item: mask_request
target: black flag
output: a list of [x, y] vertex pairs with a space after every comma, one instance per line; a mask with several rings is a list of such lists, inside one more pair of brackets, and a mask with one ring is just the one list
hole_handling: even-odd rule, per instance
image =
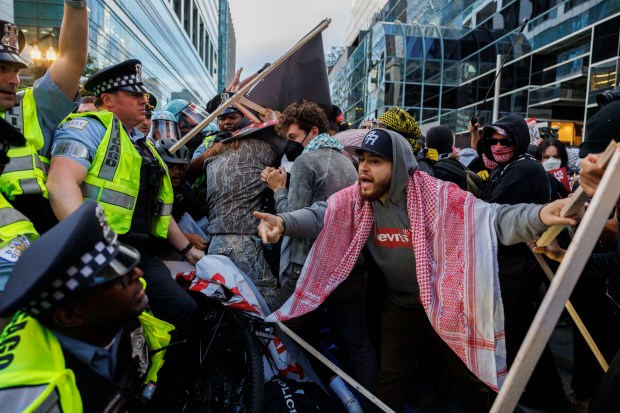
[[310, 40], [263, 79], [246, 94], [246, 98], [266, 108], [282, 111], [290, 104], [294, 102], [300, 102], [304, 100], [316, 103], [331, 113], [331, 102], [329, 86], [321, 33], [319, 33]]

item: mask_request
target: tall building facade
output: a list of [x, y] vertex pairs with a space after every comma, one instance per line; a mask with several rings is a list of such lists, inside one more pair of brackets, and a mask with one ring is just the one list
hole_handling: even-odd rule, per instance
[[[560, 139], [575, 146], [581, 142], [585, 120], [597, 110], [596, 95], [616, 86], [619, 60], [620, 0], [547, 0], [534, 2], [527, 0], [431, 0], [424, 2], [409, 0], [389, 0], [383, 9], [377, 14], [370, 30], [363, 32], [330, 74], [334, 102], [342, 107], [349, 122], [357, 124], [366, 116], [376, 116], [392, 106], [404, 107], [424, 126], [443, 124], [464, 135], [470, 118], [479, 111], [481, 124], [491, 122], [495, 90], [490, 90], [488, 100], [482, 104], [496, 74], [499, 56], [507, 61], [499, 77], [498, 117], [515, 111], [560, 129]], [[530, 21], [517, 39], [518, 30], [524, 17]], [[516, 46], [508, 54], [512, 41]]]
[[13, 22], [14, 20], [14, 15], [13, 8], [14, 10], [13, 0], [0, 0], [0, 20], [3, 20]]
[[[143, 64], [143, 78], [147, 86], [157, 98], [161, 107], [172, 99], [181, 97], [204, 106], [209, 99], [216, 93], [218, 81], [218, 22], [219, 0], [89, 0], [89, 60], [88, 69], [92, 71], [132, 58], [140, 59]], [[63, 0], [14, 0], [15, 21], [25, 32], [29, 46], [36, 44], [43, 51], [50, 46], [57, 47], [59, 29], [62, 18]]]
[[219, 50], [218, 65], [219, 69], [218, 84], [218, 91], [224, 90], [228, 85], [234, 76], [236, 68], [236, 37], [228, 0], [219, 0], [219, 35], [218, 44]]

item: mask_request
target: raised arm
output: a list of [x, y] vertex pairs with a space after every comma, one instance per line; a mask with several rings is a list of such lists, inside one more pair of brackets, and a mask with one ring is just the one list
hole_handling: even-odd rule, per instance
[[79, 89], [79, 81], [84, 69], [88, 56], [88, 15], [86, 5], [86, 0], [80, 1], [73, 0], [69, 3], [79, 6], [84, 5], [81, 8], [71, 7], [65, 2], [63, 19], [60, 31], [59, 44], [59, 53], [56, 60], [49, 69], [50, 76], [67, 98], [73, 100], [77, 94]]

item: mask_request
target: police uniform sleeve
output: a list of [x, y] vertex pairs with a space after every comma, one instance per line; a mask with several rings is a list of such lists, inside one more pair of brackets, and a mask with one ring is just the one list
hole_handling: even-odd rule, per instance
[[204, 153], [207, 149], [205, 142], [203, 142], [197, 147], [192, 156], [192, 160], [198, 157]]
[[105, 127], [95, 119], [82, 117], [78, 117], [64, 123], [55, 131], [53, 143], [50, 157], [61, 156], [69, 158], [89, 169], [97, 151], [98, 147], [106, 132]]
[[79, 92], [73, 100], [68, 99], [60, 89], [53, 81], [47, 71], [44, 76], [36, 81], [33, 87], [33, 92], [37, 109], [37, 117], [43, 133], [44, 139], [44, 145], [41, 151], [42, 154], [47, 155], [52, 142], [52, 136], [54, 131], [66, 116], [78, 107], [81, 100]]

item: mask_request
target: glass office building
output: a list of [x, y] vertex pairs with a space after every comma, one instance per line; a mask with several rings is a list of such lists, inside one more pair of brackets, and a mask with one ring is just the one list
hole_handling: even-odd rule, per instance
[[[172, 99], [180, 97], [204, 105], [216, 92], [218, 69], [218, 0], [89, 0], [89, 68], [93, 70], [115, 64], [124, 60], [133, 58], [140, 59], [143, 64], [143, 78], [147, 86], [158, 99], [160, 108]], [[57, 48], [58, 34], [62, 17], [63, 0], [30, 1], [14, 0], [15, 22], [26, 32], [28, 44], [38, 43], [40, 49], [51, 45]]]
[[[498, 116], [515, 111], [560, 129], [560, 138], [570, 144], [580, 144], [585, 120], [597, 110], [596, 95], [616, 85], [619, 55], [620, 1], [570, 1], [552, 0], [532, 2], [525, 0], [500, 1], [434, 0], [423, 2], [390, 0], [380, 14], [368, 32], [362, 32], [343, 59], [330, 74], [334, 102], [342, 107], [348, 121], [356, 125], [366, 116], [376, 116], [392, 106], [404, 107], [422, 124], [428, 126], [442, 124], [461, 134], [465, 134], [468, 120], [479, 111], [481, 124], [490, 123], [495, 97], [492, 89], [486, 103], [482, 103], [496, 74], [499, 54], [503, 60], [515, 38], [515, 44], [498, 79], [499, 85]], [[522, 35], [516, 38], [520, 24], [525, 17], [529, 22]]]

